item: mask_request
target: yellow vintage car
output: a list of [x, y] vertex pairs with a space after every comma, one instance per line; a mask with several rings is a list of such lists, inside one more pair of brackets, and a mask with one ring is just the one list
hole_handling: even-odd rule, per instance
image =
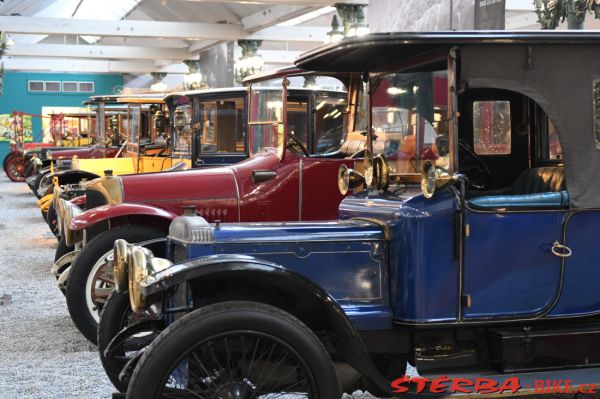
[[[56, 168], [46, 177], [53, 183], [47, 187], [45, 194], [38, 203], [46, 220], [50, 223], [55, 216], [47, 214], [55, 194], [63, 195], [62, 186], [68, 186], [69, 195], [75, 195], [83, 190], [79, 185], [81, 181], [91, 180], [106, 174], [116, 175], [144, 173], [165, 171], [173, 168], [186, 169], [191, 166], [191, 108], [177, 108], [170, 111], [162, 99], [162, 95], [146, 95], [137, 97], [112, 96], [94, 97], [91, 102], [96, 112], [96, 139], [106, 144], [105, 151], [116, 146], [117, 152], [112, 151], [110, 157], [90, 158], [81, 158], [76, 155], [69, 160], [57, 160]], [[173, 128], [169, 125], [170, 113], [173, 117]], [[53, 158], [59, 154], [52, 153]]]

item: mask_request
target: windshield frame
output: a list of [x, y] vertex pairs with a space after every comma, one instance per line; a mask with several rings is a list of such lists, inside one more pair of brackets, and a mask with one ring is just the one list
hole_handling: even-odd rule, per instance
[[[278, 145], [276, 149], [277, 156], [280, 160], [284, 159], [286, 152], [287, 134], [286, 130], [287, 122], [287, 112], [288, 108], [287, 103], [289, 80], [286, 75], [272, 79], [272, 80], [281, 81], [281, 91], [277, 90], [278, 93], [281, 93], [281, 115], [280, 120], [260, 121], [252, 121], [252, 108], [253, 102], [252, 100], [254, 92], [261, 92], [260, 86], [254, 89], [254, 83], [249, 85], [248, 93], [247, 112], [248, 110], [247, 125], [247, 146], [248, 154], [252, 156], [261, 151], [264, 147], [256, 152], [253, 151], [252, 146], [253, 131], [252, 130], [254, 126], [269, 125], [276, 125], [278, 136], [281, 135], [281, 140], [278, 140]], [[261, 90], [274, 92], [276, 91], [271, 87], [266, 87]]]

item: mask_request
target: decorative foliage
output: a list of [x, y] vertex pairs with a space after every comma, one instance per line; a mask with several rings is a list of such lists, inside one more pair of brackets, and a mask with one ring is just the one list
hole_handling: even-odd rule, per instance
[[596, 18], [600, 18], [600, 0], [534, 0], [535, 11], [538, 17], [538, 23], [540, 23], [543, 29], [556, 29], [560, 23], [567, 19], [569, 25], [569, 29], [582, 29], [586, 14], [589, 12], [594, 12]]

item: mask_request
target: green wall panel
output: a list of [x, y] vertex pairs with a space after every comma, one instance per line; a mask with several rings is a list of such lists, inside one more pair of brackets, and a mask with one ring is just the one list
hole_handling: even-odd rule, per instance
[[[123, 84], [122, 74], [83, 74], [73, 73], [67, 74], [51, 73], [5, 72], [3, 79], [4, 85], [3, 93], [0, 97], [0, 114], [9, 114], [16, 111], [40, 115], [43, 106], [79, 107], [92, 95], [115, 94]], [[68, 93], [58, 92], [54, 93], [42, 92], [28, 92], [28, 80], [55, 81], [94, 81], [95, 93]], [[41, 118], [33, 118], [33, 133], [34, 137], [42, 130]], [[0, 142], [0, 159], [3, 159], [9, 148], [9, 142]]]

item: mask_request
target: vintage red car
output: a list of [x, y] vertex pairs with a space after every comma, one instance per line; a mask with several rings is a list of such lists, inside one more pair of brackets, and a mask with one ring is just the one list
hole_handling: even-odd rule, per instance
[[[115, 240], [122, 238], [133, 243], [167, 236], [169, 223], [188, 207], [211, 222], [238, 222], [319, 220], [335, 219], [342, 196], [337, 187], [336, 177], [341, 164], [354, 168], [354, 159], [363, 156], [365, 139], [361, 134], [348, 134], [355, 130], [355, 112], [348, 112], [348, 98], [344, 85], [353, 96], [363, 86], [345, 84], [336, 79], [337, 86], [328, 82], [327, 87], [339, 90], [287, 89], [294, 71], [286, 70], [277, 77], [278, 87], [252, 86], [249, 92], [249, 107], [246, 144], [251, 157], [232, 166], [207, 168], [167, 173], [154, 173], [141, 175], [107, 176], [87, 184], [86, 195], [88, 210], [84, 212], [72, 203], [61, 202], [63, 229], [69, 229], [67, 245], [74, 245], [78, 253], [71, 264], [66, 285], [67, 304], [74, 323], [90, 341], [95, 342], [99, 309], [112, 290], [112, 269], [107, 261]], [[203, 104], [192, 101], [192, 108], [196, 110], [190, 122], [194, 129], [200, 129], [210, 122]]]

